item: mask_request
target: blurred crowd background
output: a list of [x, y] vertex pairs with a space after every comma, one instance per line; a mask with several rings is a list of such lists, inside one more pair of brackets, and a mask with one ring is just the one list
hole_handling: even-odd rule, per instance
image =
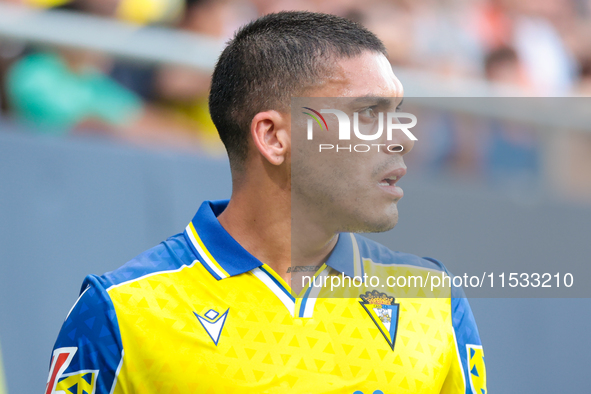
[[[161, 26], [210, 37], [221, 42], [228, 40], [239, 26], [261, 15], [282, 10], [312, 10], [344, 16], [365, 25], [383, 40], [395, 69], [425, 72], [437, 81], [474, 80], [489, 86], [508, 88], [504, 92], [523, 97], [556, 97], [591, 96], [591, 0], [367, 0], [363, 2], [348, 0], [0, 0], [38, 9], [56, 9], [114, 19], [138, 26]], [[34, 133], [58, 135], [93, 135], [148, 146], [164, 147], [210, 155], [223, 155], [223, 149], [209, 116], [207, 106], [210, 72], [185, 66], [131, 62], [92, 51], [55, 46], [41, 46], [22, 41], [0, 37], [0, 104], [2, 121], [22, 124]], [[557, 165], [545, 162], [548, 141], [533, 127], [497, 123], [477, 126], [448, 117], [426, 117], [431, 125], [428, 142], [408, 160], [429, 174], [438, 177], [450, 175], [486, 184], [503, 186], [518, 193], [535, 191], [549, 187], [562, 196], [591, 202], [591, 133], [561, 131], [559, 170], [549, 174], [546, 168]], [[546, 180], [559, 173], [553, 182]]]

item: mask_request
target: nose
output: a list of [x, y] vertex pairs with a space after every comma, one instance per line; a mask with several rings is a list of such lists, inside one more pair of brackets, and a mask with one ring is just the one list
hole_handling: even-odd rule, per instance
[[[416, 138], [412, 131], [413, 127], [416, 125], [417, 121], [416, 117], [412, 114], [406, 113], [388, 113], [387, 128], [383, 136], [384, 142], [388, 147], [385, 152], [396, 153], [404, 155], [410, 152], [414, 146]], [[406, 120], [410, 120], [410, 122], [407, 121], [401, 122], [400, 119]], [[397, 149], [392, 145], [397, 145], [399, 149]]]
[[413, 149], [415, 142], [415, 140], [413, 140], [405, 134], [401, 137], [402, 141], [398, 143], [404, 147], [400, 153], [404, 155], [408, 153]]

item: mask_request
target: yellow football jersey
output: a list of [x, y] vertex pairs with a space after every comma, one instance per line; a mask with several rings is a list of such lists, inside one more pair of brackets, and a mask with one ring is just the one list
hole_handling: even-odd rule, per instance
[[82, 293], [64, 323], [54, 349], [46, 393], [352, 393], [469, 393], [486, 394], [486, 378], [482, 348], [475, 323], [466, 299], [452, 290], [446, 295], [428, 296], [406, 288], [347, 286], [336, 291], [313, 283], [371, 275], [426, 276], [448, 273], [439, 262], [389, 250], [359, 235], [343, 233], [327, 261], [315, 274], [300, 297], [295, 297], [279, 275], [246, 251], [219, 224], [217, 217], [227, 205], [227, 201], [204, 203], [183, 233], [176, 235], [132, 260], [119, 269], [99, 277], [90, 276], [84, 281]]

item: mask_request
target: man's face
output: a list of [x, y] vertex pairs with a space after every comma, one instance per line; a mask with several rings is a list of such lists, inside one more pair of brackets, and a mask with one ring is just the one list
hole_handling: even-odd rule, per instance
[[[397, 202], [402, 196], [402, 189], [395, 184], [406, 171], [402, 156], [412, 150], [413, 142], [400, 130], [393, 130], [392, 139], [386, 140], [387, 112], [395, 112], [402, 98], [403, 92], [401, 83], [395, 76], [387, 59], [381, 54], [367, 52], [355, 58], [337, 60], [334, 65], [333, 72], [321, 87], [311, 91], [306, 98], [292, 100], [292, 160], [291, 164], [292, 206], [292, 220], [297, 220], [302, 215], [322, 225], [330, 232], [373, 232], [386, 231], [394, 227], [398, 219]], [[359, 118], [358, 126], [361, 134], [373, 134], [378, 128], [378, 114], [382, 112], [384, 131], [379, 139], [369, 141], [359, 139], [351, 129], [351, 140], [339, 140], [339, 125], [336, 114], [323, 114], [328, 127], [322, 130], [314, 121], [313, 140], [307, 138], [307, 122], [311, 117], [302, 113], [308, 111], [298, 107], [308, 107], [320, 112], [321, 109], [338, 109], [349, 115], [352, 130], [354, 121], [353, 113], [357, 111]], [[402, 145], [402, 152], [390, 152], [385, 148], [396, 144]], [[370, 152], [355, 152], [355, 145], [359, 145], [359, 150], [366, 150], [365, 146], [371, 146]], [[319, 150], [320, 144], [333, 145], [334, 149]], [[337, 145], [348, 149], [335, 150]]]

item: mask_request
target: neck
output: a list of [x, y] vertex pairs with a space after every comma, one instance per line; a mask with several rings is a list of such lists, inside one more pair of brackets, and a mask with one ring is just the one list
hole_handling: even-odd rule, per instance
[[291, 275], [289, 268], [293, 265], [301, 266], [320, 265], [324, 262], [336, 243], [337, 238], [334, 233], [329, 233], [317, 225], [298, 209], [298, 215], [293, 214], [296, 210], [292, 209], [291, 190], [289, 177], [282, 177], [277, 174], [270, 176], [268, 172], [264, 175], [252, 176], [245, 175], [241, 182], [234, 182], [232, 196], [227, 207], [217, 218], [226, 231], [250, 253], [259, 260], [269, 266], [290, 285]]
[[326, 259], [336, 244], [337, 239], [336, 232], [327, 228], [327, 222], [322, 219], [322, 215], [297, 199], [291, 199], [291, 212], [292, 217], [291, 228], [291, 237], [293, 266], [301, 266], [321, 265]]
[[[289, 278], [285, 276], [291, 263], [291, 251], [290, 194], [289, 180], [284, 177], [278, 168], [267, 168], [265, 173], [251, 169], [239, 178], [233, 173], [233, 191], [228, 207], [217, 217], [220, 223], [228, 233], [250, 253], [259, 260], [269, 266], [280, 275], [289, 283]], [[257, 163], [260, 167], [265, 163]]]

